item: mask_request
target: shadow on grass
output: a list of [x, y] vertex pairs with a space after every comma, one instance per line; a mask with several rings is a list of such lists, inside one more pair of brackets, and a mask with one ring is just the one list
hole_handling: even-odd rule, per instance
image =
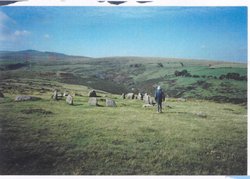
[[66, 148], [57, 142], [45, 141], [40, 141], [40, 136], [48, 134], [50, 132], [46, 128], [41, 131], [31, 131], [29, 128], [17, 127], [14, 126], [22, 126], [22, 124], [13, 120], [14, 119], [6, 118], [0, 120], [1, 124], [0, 147], [0, 175], [24, 175], [37, 174], [35, 175], [43, 174], [52, 174], [54, 169], [55, 164], [62, 160], [61, 156], [63, 156], [66, 151]]
[[83, 104], [74, 104], [71, 106], [83, 106]]

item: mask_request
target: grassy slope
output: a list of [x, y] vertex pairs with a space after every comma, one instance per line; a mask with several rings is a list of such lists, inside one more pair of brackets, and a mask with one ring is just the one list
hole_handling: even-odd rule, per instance
[[[43, 98], [41, 101], [23, 102], [13, 102], [14, 95], [9, 94], [0, 104], [0, 122], [1, 126], [0, 137], [1, 144], [0, 150], [1, 154], [0, 174], [141, 174], [162, 174], [166, 175], [177, 174], [208, 174], [237, 175], [246, 174], [247, 168], [247, 112], [245, 107], [231, 104], [221, 104], [205, 101], [190, 100], [182, 102], [171, 99], [167, 102], [163, 114], [157, 114], [155, 108], [142, 108], [142, 101], [121, 100], [115, 95], [105, 94], [116, 100], [118, 108], [96, 107], [90, 107], [87, 103], [87, 89], [79, 86], [63, 85], [62, 87], [81, 92], [82, 96], [75, 96], [75, 106], [66, 105], [65, 101], [50, 101], [50, 94], [33, 92]], [[204, 118], [199, 116], [199, 112], [208, 115]]]
[[[132, 88], [136, 92], [146, 92], [150, 94], [154, 93], [155, 86], [160, 84], [164, 89], [167, 94], [171, 97], [179, 97], [205, 99], [210, 99], [223, 102], [246, 103], [247, 99], [247, 81], [225, 80], [218, 79], [220, 75], [230, 73], [238, 73], [242, 76], [247, 76], [247, 68], [246, 64], [223, 62], [191, 60], [177, 59], [153, 58], [125, 57], [114, 57], [94, 59], [75, 57], [63, 57], [66, 59], [58, 60], [49, 60], [45, 54], [45, 57], [40, 56], [31, 61], [31, 65], [17, 70], [0, 71], [0, 79], [6, 79], [10, 78], [15, 79], [19, 77], [54, 80], [67, 83], [89, 86], [93, 88], [107, 91], [112, 93], [119, 94], [126, 92], [131, 92]], [[173, 74], [176, 70], [181, 71], [185, 69], [192, 75], [199, 75], [199, 78], [189, 77], [177, 77]], [[67, 73], [71, 76], [60, 76], [60, 73]], [[198, 81], [203, 81], [203, 84], [197, 84]], [[160, 63], [164, 67], [158, 67]]]
[[[203, 100], [199, 101], [192, 98], [208, 99], [216, 96], [230, 98], [238, 98], [241, 102], [247, 99], [247, 81], [224, 80], [205, 78], [175, 77], [174, 71], [186, 69], [193, 75], [209, 75], [218, 76], [231, 72], [236, 72], [242, 75], [247, 75], [247, 68], [245, 64], [240, 64], [221, 62], [211, 62], [174, 59], [121, 57], [94, 59], [84, 58], [56, 61], [45, 61], [39, 56], [32, 62], [31, 69], [26, 67], [16, 70], [0, 71], [0, 88], [7, 96], [4, 100], [0, 99], [0, 162], [0, 174], [7, 174], [160, 174], [211, 174], [234, 175], [246, 174], [247, 162], [247, 110], [245, 106], [224, 103], [220, 104]], [[114, 95], [106, 93], [101, 93], [116, 100], [118, 107], [114, 108], [99, 107], [97, 108], [88, 106], [87, 101], [88, 86], [118, 94], [124, 91], [131, 91], [131, 87], [144, 92], [152, 93], [156, 84], [160, 84], [170, 96], [190, 98], [186, 103], [172, 99], [166, 103], [163, 114], [155, 114], [156, 108], [142, 108], [142, 101], [125, 101]], [[50, 96], [53, 89], [67, 90], [75, 94], [75, 106], [67, 106], [64, 101], [51, 101]], [[28, 94], [42, 96], [42, 101], [24, 102], [17, 103], [13, 101], [15, 94]], [[62, 82], [85, 85], [83, 86], [58, 83]], [[200, 117], [197, 113], [206, 114], [207, 118]], [[163, 63], [163, 68], [159, 67], [157, 63]], [[70, 73], [65, 76], [60, 75], [60, 73]], [[198, 81], [205, 81], [199, 85]], [[184, 67], [179, 63], [183, 61]]]

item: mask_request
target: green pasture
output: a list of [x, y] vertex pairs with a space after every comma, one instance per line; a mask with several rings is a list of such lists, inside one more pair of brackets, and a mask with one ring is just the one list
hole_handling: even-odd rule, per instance
[[77, 86], [66, 86], [65, 87], [83, 91], [82, 96], [75, 96], [73, 106], [67, 105], [64, 100], [52, 101], [49, 94], [35, 94], [43, 99], [38, 101], [14, 102], [15, 95], [6, 94], [5, 98], [0, 101], [0, 120], [1, 128], [0, 135], [1, 143], [0, 148], [1, 154], [0, 174], [54, 174], [59, 175], [63, 174], [78, 175], [177, 175], [246, 175], [247, 169], [247, 107], [225, 103], [223, 104], [199, 100], [179, 101], [175, 99], [169, 99], [164, 103], [163, 114], [156, 113], [156, 107], [142, 108], [143, 102], [136, 100], [123, 100], [113, 94], [101, 94], [105, 100], [105, 95], [116, 101], [118, 107], [104, 107], [104, 102], [100, 102], [101, 107], [88, 106], [86, 94], [87, 90]]

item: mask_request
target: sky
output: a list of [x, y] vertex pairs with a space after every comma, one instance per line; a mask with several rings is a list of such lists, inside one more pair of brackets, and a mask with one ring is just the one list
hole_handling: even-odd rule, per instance
[[229, 176], [224, 179], [250, 179], [250, 176]]
[[247, 7], [153, 7], [66, 7], [53, 7], [46, 6], [38, 7], [34, 6], [26, 7], [2, 7], [0, 9], [0, 51], [4, 50], [13, 51], [31, 49], [42, 51], [49, 51], [63, 53], [71, 55], [77, 55], [93, 57], [123, 56], [164, 57], [171, 58], [177, 58], [200, 59], [247, 62]]

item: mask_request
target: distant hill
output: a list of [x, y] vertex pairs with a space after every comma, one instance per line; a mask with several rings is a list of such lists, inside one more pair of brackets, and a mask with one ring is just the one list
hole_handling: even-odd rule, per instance
[[[11, 62], [12, 61], [16, 62], [33, 61], [45, 60], [56, 61], [68, 60], [69, 59], [80, 58], [76, 56], [72, 56], [61, 53], [51, 52], [46, 52], [48, 51], [43, 52], [34, 50], [25, 50], [23, 51], [0, 51], [0, 61], [7, 61]], [[79, 57], [82, 58], [89, 58], [87, 57]]]
[[43, 52], [32, 50], [26, 50], [15, 52], [0, 52], [0, 80], [6, 80], [12, 78], [24, 78], [52, 80], [69, 84], [74, 84], [83, 85], [92, 88], [109, 92], [115, 94], [120, 94], [130, 92], [138, 93], [139, 92], [153, 95], [157, 85], [161, 85], [164, 90], [169, 97], [180, 98], [192, 98], [214, 100], [220, 102], [242, 103], [246, 104], [247, 100], [247, 64], [241, 63], [187, 59], [164, 58], [152, 57], [135, 57], [131, 56], [123, 57], [113, 57], [95, 58], [76, 56], [72, 56], [64, 54], [51, 52]]

